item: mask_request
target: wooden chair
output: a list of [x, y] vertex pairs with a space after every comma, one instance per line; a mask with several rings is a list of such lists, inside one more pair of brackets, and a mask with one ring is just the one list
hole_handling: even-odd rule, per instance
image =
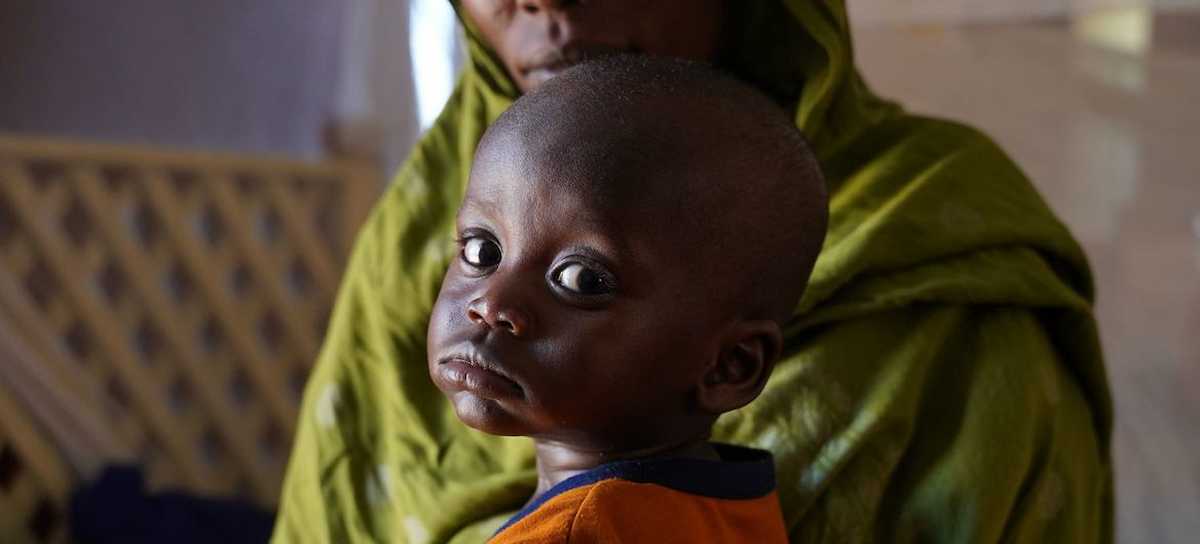
[[0, 387], [0, 542], [12, 543], [35, 542], [57, 543], [66, 541], [64, 509], [70, 490], [69, 469], [42, 433], [37, 430], [26, 411]]
[[351, 240], [381, 185], [371, 166], [364, 160], [333, 159], [318, 163], [280, 159], [180, 152], [0, 137], [0, 512], [0, 541], [54, 541], [63, 538], [64, 502], [71, 485], [113, 459], [142, 462], [152, 488], [181, 488], [203, 494], [236, 495], [270, 506], [275, 503], [294, 428], [300, 392], [316, 354]]

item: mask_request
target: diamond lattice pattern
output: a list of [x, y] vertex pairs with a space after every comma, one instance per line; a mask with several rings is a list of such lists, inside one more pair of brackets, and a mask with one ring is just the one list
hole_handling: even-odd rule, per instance
[[[153, 486], [181, 487], [202, 493], [237, 494], [271, 504], [275, 501], [293, 429], [300, 390], [318, 348], [349, 243], [378, 185], [367, 169], [341, 162], [309, 163], [0, 139], [0, 310], [52, 375], [100, 415], [116, 438], [140, 456]], [[14, 449], [0, 449], [0, 479], [20, 463]], [[38, 515], [39, 496], [27, 499], [31, 517]]]

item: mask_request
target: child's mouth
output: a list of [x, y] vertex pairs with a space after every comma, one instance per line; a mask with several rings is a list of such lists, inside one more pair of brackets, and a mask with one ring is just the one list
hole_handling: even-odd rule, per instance
[[473, 357], [467, 354], [458, 354], [440, 359], [435, 371], [443, 383], [454, 389], [472, 392], [482, 397], [496, 400], [524, 398], [524, 390], [518, 383], [501, 373], [499, 368], [479, 357]]

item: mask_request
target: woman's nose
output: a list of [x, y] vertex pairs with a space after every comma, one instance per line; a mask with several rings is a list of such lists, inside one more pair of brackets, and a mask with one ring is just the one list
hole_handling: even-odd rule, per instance
[[515, 337], [522, 337], [528, 333], [530, 320], [527, 314], [511, 305], [502, 304], [486, 296], [475, 299], [469, 303], [466, 310], [468, 318], [471, 322], [489, 329], [505, 331]]

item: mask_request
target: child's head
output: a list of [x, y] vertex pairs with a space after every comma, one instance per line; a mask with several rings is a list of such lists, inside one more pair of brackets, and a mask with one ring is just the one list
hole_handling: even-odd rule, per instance
[[705, 437], [718, 414], [746, 405], [759, 394], [781, 350], [781, 328], [800, 298], [825, 234], [827, 200], [816, 162], [787, 115], [755, 91], [704, 66], [678, 60], [620, 57], [579, 65], [519, 100], [493, 124], [481, 140], [457, 222], [461, 251], [448, 268], [427, 334], [430, 374], [466, 424], [493, 434], [526, 435], [601, 451], [638, 449]]

